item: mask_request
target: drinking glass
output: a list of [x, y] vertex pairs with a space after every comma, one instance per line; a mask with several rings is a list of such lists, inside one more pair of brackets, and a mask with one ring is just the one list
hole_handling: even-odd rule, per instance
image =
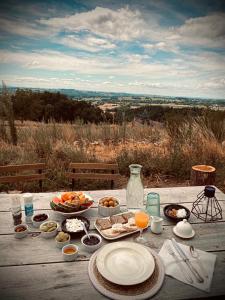
[[143, 229], [144, 229], [148, 226], [149, 220], [149, 215], [143, 211], [140, 211], [135, 213], [135, 222], [136, 226], [140, 229], [140, 233], [138, 237], [135, 240], [136, 242], [141, 243], [143, 244], [147, 242], [147, 240], [143, 235]]

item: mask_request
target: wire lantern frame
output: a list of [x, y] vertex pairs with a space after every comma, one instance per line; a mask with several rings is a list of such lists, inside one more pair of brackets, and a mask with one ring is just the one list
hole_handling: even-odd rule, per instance
[[219, 202], [215, 196], [215, 188], [212, 186], [206, 186], [204, 190], [200, 192], [197, 196], [197, 198], [193, 203], [192, 209], [191, 212], [198, 218], [204, 221], [205, 222], [212, 222], [217, 221], [222, 219], [222, 209], [219, 203]]

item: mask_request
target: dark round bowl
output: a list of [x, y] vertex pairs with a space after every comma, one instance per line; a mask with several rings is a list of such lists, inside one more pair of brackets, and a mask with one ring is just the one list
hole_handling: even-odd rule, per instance
[[68, 231], [66, 228], [66, 220], [71, 219], [78, 219], [82, 221], [85, 225], [88, 231], [90, 226], [90, 222], [87, 218], [80, 216], [76, 216], [74, 217], [66, 218], [62, 223], [61, 225], [62, 231], [71, 235], [71, 237], [75, 238], [80, 237], [82, 237], [85, 233], [85, 231], [84, 230], [80, 230], [75, 232]]
[[[190, 215], [190, 213], [189, 209], [181, 205], [177, 204], [168, 204], [170, 205], [166, 205], [163, 210], [164, 212], [164, 214], [168, 219], [173, 221], [176, 222], [182, 221], [184, 219], [189, 219]], [[169, 215], [169, 211], [173, 209], [177, 209], [175, 210], [181, 209], [185, 209], [186, 213], [186, 216], [182, 218], [178, 218], [174, 216]]]

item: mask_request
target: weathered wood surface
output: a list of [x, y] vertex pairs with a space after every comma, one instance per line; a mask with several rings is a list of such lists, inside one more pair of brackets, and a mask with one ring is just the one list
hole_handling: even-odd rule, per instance
[[[68, 263], [63, 262], [60, 248], [56, 248], [54, 239], [44, 239], [37, 233], [29, 233], [28, 237], [20, 240], [14, 238], [11, 213], [9, 212], [10, 204], [10, 195], [4, 194], [0, 194], [0, 291], [1, 299], [59, 299], [63, 298], [72, 299], [106, 299], [94, 289], [88, 278], [87, 269], [90, 254], [84, 251], [80, 243], [80, 239], [72, 239], [72, 242], [76, 244], [80, 247], [79, 256], [76, 262]], [[202, 250], [213, 252], [217, 255], [217, 261], [210, 295], [166, 276], [163, 287], [160, 291], [153, 299], [183, 299], [214, 296], [219, 295], [225, 295], [225, 287], [224, 283], [225, 273], [225, 195], [217, 189], [217, 196], [223, 209], [223, 221], [216, 223], [204, 223], [191, 214], [190, 220], [196, 233], [195, 237], [190, 240], [182, 240], [176, 237], [177, 241], [194, 246]], [[191, 210], [192, 203], [196, 198], [197, 193], [203, 190], [204, 187], [191, 187], [155, 189], [149, 189], [145, 190], [145, 194], [150, 191], [159, 192], [161, 200], [161, 213], [164, 206], [168, 203], [182, 203]], [[158, 252], [160, 249], [165, 239], [170, 238], [174, 236], [172, 231], [174, 224], [164, 218], [164, 225], [162, 234], [158, 235], [152, 234], [150, 228], [144, 233], [149, 241], [149, 246]], [[34, 208], [38, 211], [44, 211], [50, 213], [50, 218], [60, 222], [65, 218], [49, 210], [49, 202], [52, 197], [59, 193], [42, 193], [34, 194]], [[110, 195], [119, 198], [122, 205], [122, 210], [126, 210], [125, 201], [126, 195], [125, 190], [114, 190], [110, 191], [92, 191], [88, 192], [96, 202], [101, 198]], [[83, 214], [91, 220], [91, 230], [98, 214], [96, 206]], [[136, 234], [126, 237], [126, 240], [133, 240]], [[36, 232], [39, 230], [30, 226], [30, 231]], [[104, 244], [109, 242], [104, 240]]]
[[[15, 239], [13, 235], [0, 235], [0, 247], [1, 251], [4, 255], [0, 255], [0, 266], [38, 263], [53, 262], [59, 262], [63, 260], [60, 249], [56, 248], [54, 239], [45, 239], [40, 236], [42, 235], [30, 234], [27, 238], [21, 239]], [[183, 240], [177, 237], [176, 240], [187, 245], [193, 245], [197, 248], [206, 251], [221, 251], [225, 250], [225, 223], [217, 223], [213, 224], [207, 223], [209, 224], [197, 224], [193, 225], [193, 229], [197, 232], [194, 238], [189, 240]], [[144, 233], [149, 242], [149, 246], [158, 252], [166, 239], [171, 239], [174, 235], [172, 230], [172, 226], [165, 226], [161, 235], [152, 234], [150, 228]], [[78, 258], [82, 260], [90, 257], [89, 253], [85, 252], [80, 242], [80, 237], [72, 240], [73, 243], [79, 246], [81, 258]], [[123, 240], [132, 241], [139, 233], [135, 233], [122, 239]], [[102, 244], [108, 243], [105, 239]], [[33, 255], [35, 252], [35, 258]]]
[[[11, 212], [7, 211], [2, 211], [4, 212], [0, 212], [0, 235], [3, 234], [12, 234], [13, 232], [13, 222], [11, 214]], [[88, 211], [83, 213], [82, 216], [87, 217], [90, 221], [90, 229], [94, 229], [94, 223], [97, 217], [102, 217], [98, 215], [98, 210], [95, 206], [89, 210]], [[38, 209], [34, 211], [36, 212], [34, 213], [44, 213], [42, 212], [48, 213], [50, 217], [49, 219], [55, 220], [61, 224], [61, 223], [66, 217], [54, 212], [50, 209]], [[166, 226], [174, 226], [175, 224], [176, 223], [172, 222], [165, 217], [163, 211], [163, 207], [167, 204], [161, 204], [160, 211], [161, 215], [163, 218], [163, 225]], [[192, 214], [191, 213], [189, 220], [190, 224], [200, 224], [205, 222], [201, 220]], [[220, 204], [223, 210], [223, 219], [218, 221], [219, 222], [225, 222], [225, 201], [220, 201]], [[39, 229], [32, 226], [32, 225], [33, 224], [29, 225], [29, 230], [33, 232], [39, 232]], [[192, 206], [192, 203], [184, 203], [182, 204], [190, 210], [191, 210]], [[123, 212], [127, 211], [126, 205], [121, 207], [121, 212]], [[23, 223], [25, 220], [25, 215], [23, 210]]]
[[[88, 265], [88, 261], [75, 261], [77, 262], [63, 263], [56, 263], [32, 265], [21, 266], [3, 267], [0, 268], [0, 279], [1, 299], [5, 299], [16, 300], [20, 299], [27, 300], [37, 300], [41, 299], [45, 300], [56, 300], [60, 299], [75, 300], [81, 299], [88, 300], [93, 299], [91, 300], [108, 299], [97, 292], [89, 280], [87, 271]], [[204, 298], [219, 295], [225, 295], [225, 287], [224, 283], [225, 273], [225, 262], [223, 253], [218, 252], [217, 254], [216, 270], [213, 279], [210, 293], [203, 292], [170, 277], [166, 276], [162, 289], [152, 298], [161, 300], [181, 299]]]
[[[196, 198], [197, 194], [203, 190], [205, 186], [191, 186], [189, 187], [162, 188], [153, 188], [149, 189], [149, 188], [145, 189], [145, 196], [149, 192], [156, 192], [160, 194], [160, 200], [162, 204], [177, 203], [188, 203], [193, 202]], [[107, 196], [112, 196], [118, 198], [122, 206], [126, 204], [126, 189], [121, 189], [119, 190], [108, 190], [88, 191], [87, 193], [92, 197], [96, 204], [100, 198]], [[53, 196], [63, 192], [52, 192], [50, 193], [34, 193], [34, 209], [49, 209], [49, 203]], [[5, 194], [0, 194], [0, 211], [9, 211], [11, 204], [10, 198], [11, 194], [7, 194], [3, 193]], [[225, 201], [225, 194], [220, 191], [220, 190], [216, 188], [216, 196], [218, 200]]]
[[33, 164], [28, 164], [16, 165], [12, 165], [0, 166], [0, 172], [14, 172], [28, 170], [35, 170], [46, 169], [46, 164], [44, 163], [37, 163]]

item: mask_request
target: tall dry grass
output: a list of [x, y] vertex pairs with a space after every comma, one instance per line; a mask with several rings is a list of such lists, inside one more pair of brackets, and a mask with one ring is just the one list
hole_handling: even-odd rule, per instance
[[[103, 124], [99, 125], [91, 124], [83, 124], [80, 122], [73, 124], [64, 124], [52, 123], [48, 124], [31, 122], [17, 123], [18, 141], [17, 146], [10, 145], [7, 141], [7, 129], [0, 132], [4, 132], [4, 136], [0, 136], [0, 165], [19, 163], [27, 163], [45, 161], [48, 167], [47, 175], [49, 179], [45, 183], [44, 190], [57, 190], [69, 188], [69, 182], [64, 176], [70, 162], [96, 162], [100, 161], [109, 162], [118, 162], [121, 175], [129, 176], [129, 171], [128, 166], [132, 163], [139, 163], [143, 165], [143, 174], [148, 182], [157, 178], [172, 178], [174, 182], [182, 180], [189, 181], [191, 166], [195, 164], [209, 164], [217, 167], [217, 185], [224, 189], [224, 184], [225, 172], [224, 168], [225, 162], [225, 148], [222, 147], [221, 139], [218, 139], [207, 123], [202, 119], [192, 119], [187, 121], [175, 122], [166, 126], [155, 123], [151, 127], [145, 124], [133, 123], [125, 124], [126, 128], [124, 137], [124, 125], [115, 125]], [[87, 188], [97, 188], [95, 184], [84, 186]], [[126, 178], [117, 185], [120, 186], [126, 184]], [[34, 185], [30, 185], [28, 189], [35, 190]], [[220, 128], [221, 132], [225, 131], [225, 125], [224, 128]], [[6, 186], [1, 186], [2, 191]]]

